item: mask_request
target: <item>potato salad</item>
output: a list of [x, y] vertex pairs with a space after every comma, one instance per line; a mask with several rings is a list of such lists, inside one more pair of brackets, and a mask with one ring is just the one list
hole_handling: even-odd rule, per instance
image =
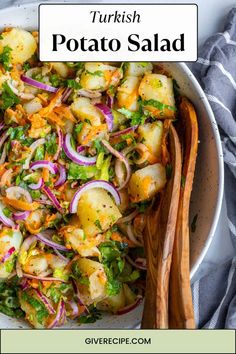
[[176, 118], [176, 108], [172, 78], [158, 66], [144, 62], [105, 63], [101, 62], [40, 62], [38, 58], [38, 33], [16, 28], [7, 28], [0, 34], [0, 311], [8, 316], [23, 318], [36, 328], [50, 328], [59, 327], [72, 320], [78, 323], [91, 323], [100, 319], [104, 312], [124, 316], [139, 305], [144, 295], [146, 267], [143, 236], [146, 224], [146, 216], [165, 189], [171, 170], [168, 155], [167, 136], [170, 122]]

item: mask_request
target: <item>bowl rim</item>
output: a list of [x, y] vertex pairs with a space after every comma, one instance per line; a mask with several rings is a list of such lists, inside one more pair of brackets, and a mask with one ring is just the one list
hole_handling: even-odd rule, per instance
[[[201, 101], [205, 108], [213, 131], [214, 138], [216, 145], [217, 154], [218, 160], [218, 190], [217, 197], [214, 214], [211, 224], [210, 230], [207, 238], [199, 256], [196, 261], [190, 272], [190, 276], [191, 280], [192, 280], [206, 255], [207, 252], [213, 240], [218, 223], [220, 215], [223, 200], [224, 190], [224, 167], [223, 154], [220, 136], [218, 126], [216, 122], [215, 117], [209, 102], [206, 96], [204, 91], [200, 85], [197, 79], [185, 62], [174, 62], [173, 64], [177, 65], [190, 81], [193, 87], [197, 94], [201, 97]], [[48, 3], [44, 0], [40, 1], [39, 0], [35, 0], [32, 2], [24, 2], [22, 3], [18, 1], [2, 8], [0, 10], [2, 12], [9, 9], [16, 10], [22, 7], [26, 8], [35, 7], [42, 3]], [[63, 3], [68, 1], [62, 1]]]
[[188, 66], [185, 63], [181, 62], [180, 63], [176, 63], [188, 77], [195, 90], [200, 97], [201, 95], [201, 101], [205, 108], [213, 131], [214, 138], [216, 145], [217, 154], [218, 160], [218, 190], [217, 197], [214, 214], [212, 221], [210, 230], [206, 241], [203, 248], [194, 265], [191, 270], [190, 275], [191, 280], [192, 280], [205, 257], [214, 237], [218, 223], [221, 211], [223, 199], [224, 191], [224, 166], [223, 153], [220, 135], [218, 126], [212, 109], [203, 89], [200, 85], [197, 79], [192, 72]]

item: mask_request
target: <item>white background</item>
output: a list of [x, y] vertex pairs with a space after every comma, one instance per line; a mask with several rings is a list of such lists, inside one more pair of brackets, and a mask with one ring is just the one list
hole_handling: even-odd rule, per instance
[[[124, 5], [115, 4], [111, 5], [93, 5], [89, 4], [77, 5], [40, 5], [40, 21], [39, 25], [40, 35], [40, 47], [39, 56], [41, 61], [118, 61], [197, 61], [197, 7], [194, 5], [154, 5], [128, 4]], [[116, 10], [120, 14], [127, 13], [132, 14], [135, 12], [140, 15], [140, 24], [136, 21], [131, 23], [115, 23], [113, 20], [108, 23], [100, 23], [96, 17], [95, 23], [92, 21], [93, 17], [90, 11], [96, 11], [102, 14], [114, 14]], [[107, 47], [106, 51], [102, 51], [99, 44], [98, 51], [90, 51], [87, 49], [90, 44], [86, 44], [86, 51], [81, 51], [80, 40], [83, 36], [87, 41], [94, 39], [100, 43], [100, 38], [106, 38], [109, 40], [118, 39], [121, 45], [120, 49], [116, 51], [112, 51]], [[184, 51], [168, 51], [154, 50], [154, 34], [158, 33], [159, 41], [159, 50], [161, 46], [161, 39], [166, 38], [172, 42], [176, 39], [180, 38], [180, 34], [184, 34]], [[138, 34], [139, 38], [138, 42], [142, 45], [142, 40], [150, 39], [152, 44], [151, 50], [143, 51], [140, 49], [136, 51], [131, 51], [136, 47], [128, 43], [128, 37], [132, 34]], [[68, 50], [66, 43], [62, 43], [62, 38], [59, 34], [65, 36], [67, 41], [72, 41], [71, 49], [75, 51]], [[58, 40], [57, 51], [53, 51], [53, 35], [58, 34]], [[78, 49], [75, 50], [74, 39], [79, 43]], [[128, 50], [129, 46], [132, 50]]]

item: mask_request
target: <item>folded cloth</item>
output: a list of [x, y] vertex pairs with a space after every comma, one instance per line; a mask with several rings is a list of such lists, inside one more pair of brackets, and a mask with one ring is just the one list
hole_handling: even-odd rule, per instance
[[[229, 13], [226, 20], [224, 32], [215, 34], [206, 41], [200, 50], [198, 60], [193, 66], [193, 71], [202, 86], [214, 112], [220, 131], [224, 157], [225, 173], [225, 191], [228, 221], [230, 233], [235, 250], [236, 256], [236, 8], [233, 8]], [[194, 283], [192, 287], [193, 298], [196, 323], [199, 328], [236, 328], [236, 257]], [[222, 243], [224, 238], [222, 234]]]

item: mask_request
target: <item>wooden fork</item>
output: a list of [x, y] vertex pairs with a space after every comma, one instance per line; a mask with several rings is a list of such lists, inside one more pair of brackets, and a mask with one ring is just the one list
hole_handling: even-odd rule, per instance
[[151, 329], [154, 328], [168, 328], [168, 309], [169, 279], [170, 271], [176, 224], [179, 199], [181, 176], [181, 149], [179, 139], [175, 129], [171, 123], [169, 137], [169, 146], [170, 158], [172, 169], [171, 178], [169, 179], [165, 190], [161, 197], [159, 205], [156, 211], [154, 209], [147, 217], [147, 222], [144, 234], [144, 242], [147, 259], [147, 270], [146, 287], [144, 309], [141, 328]]
[[169, 328], [182, 329], [195, 328], [194, 314], [192, 300], [192, 296], [190, 284], [190, 269], [189, 260], [190, 256], [189, 247], [189, 207], [196, 160], [198, 144], [198, 130], [197, 117], [193, 106], [186, 98], [182, 98], [180, 105], [180, 125], [179, 130], [182, 134], [183, 152], [183, 158], [182, 185], [180, 195], [180, 200], [179, 204], [173, 255], [171, 268], [170, 285], [169, 318]]

